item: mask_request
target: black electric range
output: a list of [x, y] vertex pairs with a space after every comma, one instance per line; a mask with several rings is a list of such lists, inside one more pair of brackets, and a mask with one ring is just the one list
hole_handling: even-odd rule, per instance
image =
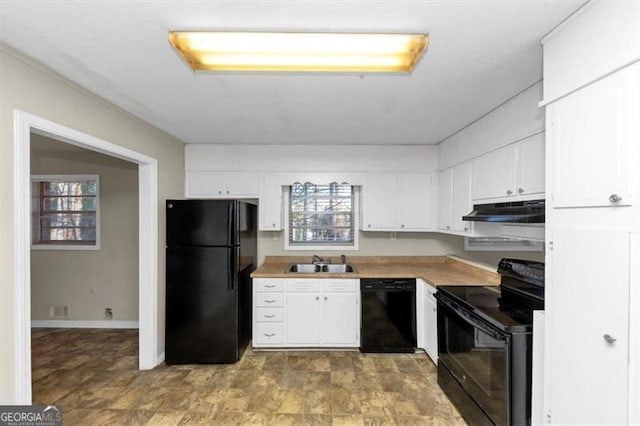
[[532, 333], [533, 325], [533, 310], [544, 310], [544, 263], [506, 258], [499, 263], [498, 272], [501, 276], [501, 284], [498, 288], [465, 286], [439, 286], [436, 295], [438, 302], [438, 349], [439, 355], [438, 376], [440, 385], [470, 424], [525, 425], [530, 423]]

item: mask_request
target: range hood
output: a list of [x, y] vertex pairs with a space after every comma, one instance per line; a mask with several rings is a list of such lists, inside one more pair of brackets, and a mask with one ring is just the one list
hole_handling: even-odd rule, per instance
[[474, 205], [472, 212], [461, 218], [466, 221], [505, 223], [545, 223], [545, 199], [528, 201], [499, 203]]

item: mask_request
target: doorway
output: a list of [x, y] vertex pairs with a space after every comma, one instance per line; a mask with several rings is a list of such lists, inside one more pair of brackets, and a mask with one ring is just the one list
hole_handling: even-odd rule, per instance
[[30, 149], [32, 133], [138, 164], [138, 239], [139, 243], [138, 262], [139, 365], [139, 369], [151, 369], [163, 361], [158, 346], [158, 319], [157, 315], [158, 291], [158, 245], [157, 160], [142, 154], [28, 113], [16, 110], [14, 114], [14, 175], [15, 187], [14, 196], [15, 256], [14, 260], [15, 274], [14, 286], [15, 308], [15, 380], [17, 401], [21, 404], [32, 404], [31, 371], [31, 270], [31, 192]]

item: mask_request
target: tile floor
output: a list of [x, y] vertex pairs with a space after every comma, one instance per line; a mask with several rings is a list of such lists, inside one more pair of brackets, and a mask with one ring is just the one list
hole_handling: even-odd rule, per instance
[[33, 404], [62, 404], [64, 424], [111, 425], [220, 425], [243, 424], [292, 425], [461, 425], [465, 423], [437, 385], [436, 369], [425, 354], [361, 354], [357, 352], [257, 352], [248, 350], [239, 363], [232, 365], [211, 365], [161, 366], [149, 371], [137, 371], [138, 330], [72, 329], [32, 329]]

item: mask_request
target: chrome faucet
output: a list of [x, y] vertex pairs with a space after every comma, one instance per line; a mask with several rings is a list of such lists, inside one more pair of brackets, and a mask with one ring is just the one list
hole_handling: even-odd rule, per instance
[[347, 263], [347, 259], [345, 255], [343, 254], [341, 254], [341, 258], [342, 264], [346, 264]]
[[312, 257], [312, 263], [315, 264], [324, 263], [324, 259], [320, 257], [319, 256], [314, 254]]

